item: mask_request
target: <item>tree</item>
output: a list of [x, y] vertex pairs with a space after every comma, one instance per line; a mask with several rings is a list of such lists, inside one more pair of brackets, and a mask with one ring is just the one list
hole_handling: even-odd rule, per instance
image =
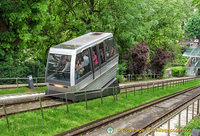
[[7, 65], [15, 66], [20, 64], [25, 61], [26, 61], [27, 58], [33, 57], [32, 55], [38, 50], [31, 50], [34, 49], [38, 49], [45, 38], [45, 36], [41, 34], [43, 28], [46, 23], [49, 13], [47, 12], [49, 3], [49, 1], [39, 0], [35, 1], [29, 0], [20, 1], [6, 0], [1, 0], [0, 5], [0, 60], [0, 66]]
[[200, 40], [200, 12], [196, 12], [195, 14], [194, 12], [194, 16], [193, 14], [190, 19], [188, 21], [184, 28], [187, 36], [192, 38], [196, 38]]
[[163, 74], [162, 70], [163, 70], [164, 67], [167, 63], [170, 57], [168, 53], [165, 51], [159, 48], [158, 48], [155, 53], [155, 54], [152, 58], [150, 62], [150, 68], [153, 73], [158, 74]]
[[130, 54], [128, 56], [128, 70], [134, 73], [135, 74], [144, 74], [142, 73], [146, 70], [147, 66], [147, 61], [149, 48], [148, 47], [145, 43], [145, 41], [143, 41], [139, 44], [137, 44], [132, 47], [129, 51]]
[[193, 3], [196, 7], [200, 8], [200, 0], [193, 0]]

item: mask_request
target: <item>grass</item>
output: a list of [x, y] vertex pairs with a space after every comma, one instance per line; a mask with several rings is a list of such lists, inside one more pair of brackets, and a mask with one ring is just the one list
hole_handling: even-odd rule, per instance
[[147, 90], [143, 90], [143, 94], [142, 96], [138, 90], [135, 97], [133, 92], [129, 92], [127, 99], [125, 94], [118, 94], [118, 100], [114, 102], [113, 96], [103, 98], [103, 104], [101, 104], [101, 99], [95, 99], [88, 102], [88, 109], [86, 110], [85, 106], [85, 102], [74, 103], [69, 106], [69, 111], [70, 112], [66, 113], [66, 106], [62, 106], [53, 108], [45, 109], [44, 112], [44, 119], [42, 119], [41, 112], [40, 110], [36, 111], [32, 111], [24, 113], [13, 115], [8, 117], [10, 125], [10, 128], [7, 128], [6, 119], [4, 118], [0, 119], [0, 135], [5, 136], [38, 136], [42, 135], [47, 136], [54, 135], [73, 128], [107, 116], [145, 103], [158, 98], [195, 86], [200, 84], [199, 78], [198, 80], [186, 82], [185, 85], [181, 85], [174, 87], [170, 87], [163, 89], [162, 88], [158, 89], [154, 88], [154, 93], [151, 88], [149, 93]]
[[[184, 128], [185, 129], [200, 129], [200, 116], [198, 117], [197, 117], [190, 121]], [[191, 136], [191, 132], [183, 132], [182, 131], [181, 136]]]
[[34, 92], [44, 91], [48, 89], [47, 88], [46, 86], [42, 87], [37, 87], [39, 88], [35, 87], [34, 89], [30, 89], [26, 87], [20, 87], [19, 89], [15, 88], [9, 89], [0, 89], [0, 95], [15, 94], [19, 93]]

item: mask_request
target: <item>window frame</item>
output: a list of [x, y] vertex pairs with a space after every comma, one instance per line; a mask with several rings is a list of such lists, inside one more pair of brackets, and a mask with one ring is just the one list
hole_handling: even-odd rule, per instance
[[[90, 71], [84, 75], [77, 79], [75, 79], [75, 84], [79, 83], [80, 82], [84, 79], [91, 74], [93, 74], [93, 69], [91, 63], [91, 56], [90, 58], [91, 54], [90, 49], [85, 49], [85, 50], [79, 53], [79, 54], [87, 50], [88, 51], [89, 63], [90, 67]], [[76, 58], [78, 54], [76, 54], [75, 58], [75, 62], [76, 60]], [[75, 77], [75, 71], [74, 72], [74, 79]], [[76, 62], [75, 63], [76, 66]], [[75, 65], [74, 68], [75, 69]]]
[[[49, 52], [48, 57], [46, 68], [45, 77], [45, 82], [49, 83], [53, 83], [57, 84], [66, 85], [70, 86], [71, 84], [71, 74], [70, 74], [69, 78], [70, 78], [69, 82], [67, 81], [57, 80], [48, 78], [49, 74], [48, 73], [49, 68], [48, 70], [49, 67], [50, 55], [54, 54], [55, 55], [62, 55], [67, 56], [64, 54], [54, 53], [50, 53]], [[72, 55], [67, 55], [70, 56], [70, 71], [71, 73], [72, 62]]]

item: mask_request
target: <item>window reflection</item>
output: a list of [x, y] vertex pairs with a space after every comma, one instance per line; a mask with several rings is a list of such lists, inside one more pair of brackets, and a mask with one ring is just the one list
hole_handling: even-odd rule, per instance
[[75, 72], [75, 78], [76, 80], [83, 76], [92, 70], [90, 68], [90, 64], [88, 50], [86, 50], [84, 51], [83, 52], [78, 54], [76, 57]]
[[108, 59], [115, 55], [117, 52], [116, 46], [114, 42], [114, 39], [112, 38], [108, 38], [110, 39], [105, 40], [105, 44], [106, 58]]
[[71, 56], [67, 55], [51, 54], [50, 53], [49, 58], [47, 72], [47, 77], [48, 79], [59, 80], [70, 82], [70, 68]]

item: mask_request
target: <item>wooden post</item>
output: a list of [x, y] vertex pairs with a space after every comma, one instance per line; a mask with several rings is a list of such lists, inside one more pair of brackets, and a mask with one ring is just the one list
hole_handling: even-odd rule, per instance
[[155, 131], [152, 131], [151, 134], [151, 136], [155, 136]]
[[135, 93], [136, 89], [135, 91], [135, 85], [134, 88], [134, 97], [136, 95]]
[[170, 119], [168, 122], [168, 136], [170, 136]]
[[36, 83], [38, 89], [38, 81], [36, 77]]
[[16, 78], [17, 90], [18, 94], [19, 93], [19, 89], [18, 82], [18, 78]]
[[[179, 120], [178, 118], [178, 130], [180, 130], [181, 124], [181, 111], [178, 116]], [[178, 131], [178, 134], [180, 134], [180, 131]]]
[[9, 129], [9, 122], [7, 114], [6, 109], [5, 103], [3, 103], [3, 108], [6, 119], [7, 125]]
[[154, 81], [153, 83], [153, 93], [154, 91]]
[[197, 101], [197, 115], [199, 115], [199, 98]]
[[88, 109], [87, 100], [87, 95], [85, 90], [85, 97], [86, 107], [86, 111]]
[[192, 108], [192, 120], [194, 117], [194, 103], [193, 101]]
[[42, 117], [43, 118], [44, 118], [42, 105], [41, 97], [39, 97], [40, 106]]
[[186, 125], [188, 122], [188, 106], [186, 109]]
[[114, 88], [116, 95], [116, 102], [117, 100], [117, 88], [116, 87]]
[[127, 97], [127, 88], [125, 89], [126, 93], [126, 99]]
[[101, 104], [103, 104], [103, 97], [102, 99], [103, 95], [102, 93], [103, 93], [102, 89], [101, 88], [100, 92], [101, 98]]
[[67, 113], [69, 111], [68, 107], [68, 103], [67, 92], [65, 95], [66, 107]]
[[113, 98], [115, 101], [115, 96], [114, 87], [113, 88]]

